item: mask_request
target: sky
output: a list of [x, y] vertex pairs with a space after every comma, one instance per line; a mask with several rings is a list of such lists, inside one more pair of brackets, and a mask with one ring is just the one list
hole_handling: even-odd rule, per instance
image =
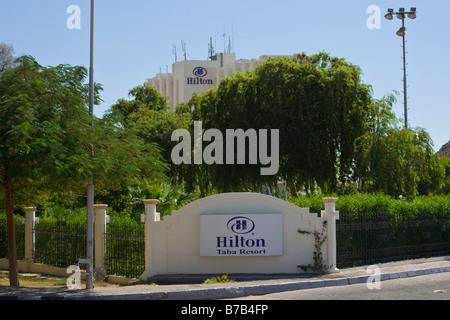
[[[406, 34], [408, 101], [408, 118], [410, 126], [425, 128], [433, 140], [437, 152], [450, 138], [450, 106], [447, 96], [450, 90], [450, 0], [418, 1], [398, 0], [318, 0], [314, 1], [292, 0], [234, 0], [222, 1], [200, 0], [166, 0], [162, 1], [140, 0], [95, 0], [94, 80], [103, 85], [102, 104], [95, 107], [95, 113], [99, 118], [120, 98], [127, 99], [129, 90], [161, 72], [171, 71], [174, 60], [173, 45], [177, 47], [177, 61], [183, 60], [182, 41], [186, 46], [187, 60], [207, 60], [208, 46], [211, 36], [218, 52], [223, 52], [230, 37], [237, 59], [249, 59], [267, 55], [290, 55], [303, 52], [310, 54], [325, 51], [361, 67], [365, 83], [372, 85], [374, 98], [381, 98], [395, 90], [401, 92], [393, 109], [398, 118], [404, 118], [403, 101], [402, 38], [396, 35], [402, 21], [396, 18], [390, 21], [383, 18], [389, 7], [395, 9], [417, 7], [417, 19], [405, 19]], [[90, 0], [0, 0], [0, 43], [12, 44], [17, 55], [31, 55], [43, 66], [55, 66], [61, 64], [82, 65], [89, 69]], [[80, 28], [69, 29], [66, 21], [72, 22], [74, 12], [67, 9], [73, 4], [80, 8]], [[380, 8], [380, 14], [372, 10], [373, 6]]]

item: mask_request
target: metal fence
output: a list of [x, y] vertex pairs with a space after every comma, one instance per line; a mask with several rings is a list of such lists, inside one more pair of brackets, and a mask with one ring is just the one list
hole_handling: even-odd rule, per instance
[[[20, 260], [24, 259], [25, 253], [25, 226], [17, 223], [15, 225], [16, 249], [17, 247], [17, 259]], [[0, 258], [8, 258], [8, 238], [7, 223], [6, 219], [0, 219]]]
[[[37, 263], [66, 268], [71, 265], [77, 265], [80, 257], [86, 256], [86, 223], [78, 223], [62, 221], [54, 222], [42, 221], [35, 226], [35, 249], [33, 252], [33, 262]], [[140, 278], [145, 269], [145, 230], [143, 224], [126, 225], [120, 224], [108, 224], [104, 239], [106, 242], [106, 252], [105, 263], [107, 274], [135, 278]], [[7, 225], [5, 219], [0, 219], [0, 258], [8, 258], [8, 246]], [[21, 224], [16, 222], [16, 243], [18, 260], [23, 260], [25, 248], [24, 241], [25, 227]]]
[[35, 236], [35, 248], [33, 256], [33, 262], [59, 267], [64, 267], [66, 268], [71, 265], [78, 265], [78, 258], [86, 255], [86, 223], [68, 223], [65, 221], [59, 221], [57, 222], [42, 222], [36, 225]]
[[[367, 216], [362, 213], [356, 217], [346, 217], [342, 212], [336, 226], [337, 248], [337, 267], [342, 268], [425, 257], [450, 255], [450, 219], [431, 217], [429, 213], [425, 212], [404, 220], [395, 220], [392, 215], [381, 212], [376, 215]], [[35, 262], [54, 266], [65, 267], [77, 264], [78, 258], [86, 255], [86, 223], [77, 223], [56, 222], [41, 222], [36, 225], [36, 243], [33, 257]], [[107, 230], [104, 238], [106, 242], [106, 249], [105, 266], [108, 274], [134, 278], [139, 278], [145, 270], [145, 229], [143, 224], [112, 224], [107, 224]], [[0, 218], [0, 258], [7, 258], [8, 244], [6, 220]], [[16, 235], [18, 259], [22, 260], [24, 256], [24, 226], [16, 222]]]
[[108, 274], [122, 276], [132, 278], [140, 278], [145, 269], [145, 229], [143, 224], [137, 225], [108, 224], [105, 236], [106, 246], [105, 266]]
[[352, 218], [341, 216], [337, 223], [337, 267], [341, 268], [404, 260], [446, 255], [450, 255], [450, 219], [432, 218], [428, 212], [423, 212], [405, 220], [395, 220], [394, 216], [390, 216], [383, 211], [374, 216], [360, 215]]

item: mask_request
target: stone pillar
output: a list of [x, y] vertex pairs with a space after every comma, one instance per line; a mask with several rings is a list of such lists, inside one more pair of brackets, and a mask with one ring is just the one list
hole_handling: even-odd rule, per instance
[[328, 272], [339, 272], [336, 266], [336, 258], [337, 254], [336, 245], [336, 215], [337, 213], [335, 209], [335, 204], [338, 199], [336, 198], [324, 198], [323, 201], [325, 204], [325, 216], [324, 218], [327, 223], [326, 229], [327, 237], [327, 261], [329, 268]]
[[33, 255], [35, 248], [35, 222], [36, 224], [35, 212], [36, 208], [34, 207], [26, 207], [25, 210], [26, 211], [25, 216], [25, 261], [30, 262], [34, 261], [33, 260]]
[[105, 237], [106, 229], [106, 211], [107, 205], [103, 204], [95, 204], [94, 207], [95, 218], [94, 231], [94, 244], [95, 242], [94, 261], [96, 279], [106, 277], [105, 261], [106, 251]]
[[152, 199], [148, 200], [143, 200], [145, 208], [145, 270], [142, 276], [142, 279], [146, 279], [154, 275], [153, 264], [153, 260], [154, 260], [153, 256], [154, 252], [153, 248], [154, 242], [154, 230], [155, 222], [159, 221], [159, 217], [156, 211], [156, 206], [159, 200]]

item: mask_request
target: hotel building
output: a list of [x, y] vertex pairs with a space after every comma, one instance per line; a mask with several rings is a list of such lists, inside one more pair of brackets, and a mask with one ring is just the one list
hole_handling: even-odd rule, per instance
[[209, 60], [186, 60], [174, 63], [172, 73], [160, 74], [146, 81], [150, 87], [156, 88], [160, 93], [168, 98], [168, 102], [173, 106], [179, 103], [188, 102], [194, 93], [200, 94], [212, 88], [217, 87], [222, 79], [238, 72], [244, 72], [250, 69], [255, 69], [257, 65], [267, 59], [267, 55], [256, 59], [244, 59], [236, 60], [236, 53], [218, 53]]

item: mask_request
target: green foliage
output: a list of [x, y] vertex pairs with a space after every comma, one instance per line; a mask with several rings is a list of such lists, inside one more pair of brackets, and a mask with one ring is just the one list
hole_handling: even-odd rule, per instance
[[[13, 185], [15, 205], [21, 207], [28, 205], [48, 204], [46, 200], [56, 191], [62, 195], [84, 194], [87, 176], [95, 175], [95, 185], [97, 194], [117, 191], [139, 183], [144, 177], [148, 179], [163, 180], [165, 167], [160, 154], [160, 150], [155, 143], [144, 144], [132, 130], [124, 130], [110, 116], [103, 119], [92, 118], [86, 107], [89, 95], [89, 87], [84, 82], [88, 72], [84, 67], [63, 65], [52, 67], [41, 67], [33, 57], [25, 56], [17, 59], [15, 68], [6, 70], [0, 78], [0, 177], [3, 187], [7, 182]], [[98, 93], [101, 89], [101, 85], [95, 84], [95, 103], [100, 101]], [[89, 126], [94, 120], [94, 127]], [[94, 149], [94, 157], [90, 154]], [[139, 90], [134, 94], [140, 95]]]
[[40, 216], [40, 220], [45, 221], [53, 222], [62, 221], [77, 223], [86, 223], [87, 212], [85, 208], [80, 208], [73, 210], [60, 207], [50, 207], [45, 210], [44, 214]]
[[165, 172], [169, 179], [175, 184], [183, 184], [187, 192], [192, 193], [197, 192], [198, 187], [200, 196], [205, 197], [210, 189], [210, 185], [208, 177], [205, 171], [198, 166], [182, 165], [176, 165], [172, 163], [171, 156], [172, 149], [178, 143], [171, 140], [172, 134], [175, 130], [180, 129], [193, 130], [193, 118], [190, 107], [186, 104], [180, 104], [174, 109], [171, 108], [165, 99], [156, 89], [152, 88], [145, 84], [132, 89], [129, 94], [130, 100], [128, 101], [122, 99], [112, 106], [107, 115], [110, 119], [120, 122], [125, 130], [133, 131], [141, 140], [144, 145], [148, 145], [155, 144], [160, 148], [163, 161], [167, 164], [167, 171]]
[[11, 46], [4, 43], [0, 43], [0, 74], [4, 72], [5, 70], [14, 66], [14, 56], [13, 58], [14, 52], [14, 48]]
[[295, 197], [291, 198], [288, 199], [288, 201], [302, 208], [309, 208], [311, 213], [317, 213], [317, 214], [321, 212], [321, 210], [324, 210], [324, 204], [322, 198], [324, 197], [319, 193], [315, 193], [307, 196], [300, 196], [296, 198]]
[[[137, 185], [144, 178], [162, 180], [164, 168], [159, 149], [155, 144], [149, 143], [144, 145], [137, 137], [132, 130], [126, 131], [111, 118], [97, 119], [86, 108], [89, 99], [90, 87], [84, 82], [88, 73], [85, 67], [64, 65], [43, 67], [31, 56], [24, 56], [17, 59], [13, 67], [0, 72], [0, 196], [2, 200], [0, 206], [5, 205], [8, 223], [9, 237], [10, 271], [12, 275], [12, 285], [17, 286], [17, 265], [15, 253], [13, 212], [15, 207], [20, 208], [29, 205], [37, 206], [51, 204], [46, 200], [55, 192], [64, 195], [85, 193], [87, 177], [94, 176], [97, 194], [122, 190], [131, 185]], [[48, 213], [56, 218], [60, 218], [68, 214], [58, 209], [49, 209]], [[100, 103], [99, 92], [102, 88], [99, 84], [94, 84], [94, 103]], [[142, 93], [138, 90], [134, 93], [138, 96]]]
[[426, 194], [432, 189], [440, 189], [443, 185], [445, 171], [438, 158], [434, 153], [432, 143], [428, 133], [422, 129], [415, 130], [391, 127], [380, 134], [376, 132], [370, 132], [360, 137], [356, 142], [357, 146], [356, 166], [355, 177], [362, 180], [362, 190], [374, 192], [383, 191], [392, 196], [403, 195], [411, 199], [419, 193]]
[[107, 118], [98, 121], [98, 126], [93, 127], [97, 129], [94, 148], [95, 152], [95, 183], [98, 196], [105, 196], [111, 193], [118, 193], [122, 192], [131, 186], [138, 186], [149, 181], [163, 181], [167, 179], [165, 174], [167, 167], [161, 154], [162, 151], [156, 143], [144, 143], [133, 130], [126, 130], [117, 126], [117, 123], [113, 122]]
[[439, 160], [441, 164], [445, 171], [444, 185], [441, 189], [437, 188], [433, 188], [432, 192], [438, 194], [442, 193], [445, 194], [449, 194], [450, 192], [450, 158], [446, 156], [444, 156], [439, 158]]
[[309, 234], [313, 233], [315, 241], [315, 245], [314, 246], [315, 250], [313, 253], [313, 264], [304, 265], [300, 265], [297, 267], [301, 269], [306, 273], [309, 269], [315, 273], [322, 274], [328, 274], [328, 266], [324, 262], [323, 254], [322, 251], [322, 247], [325, 242], [327, 238], [325, 234], [326, 230], [326, 222], [324, 222], [323, 227], [323, 232], [314, 231], [316, 232], [310, 232], [300, 229], [298, 231], [299, 233], [304, 234]]
[[[427, 194], [431, 191], [437, 192], [442, 187], [443, 169], [433, 151], [433, 145], [429, 135], [424, 129], [405, 130], [399, 127], [400, 122], [392, 111], [392, 106], [396, 101], [395, 91], [381, 99], [373, 99], [370, 86], [362, 82], [360, 68], [340, 58], [322, 52], [314, 55], [299, 54], [294, 58], [270, 58], [253, 70], [235, 74], [222, 80], [219, 86], [201, 95], [194, 95], [190, 103], [194, 110], [194, 119], [202, 120], [204, 130], [215, 128], [220, 130], [241, 128], [280, 129], [280, 168], [278, 178], [285, 179], [293, 197], [297, 196], [297, 189], [312, 193], [317, 186], [328, 192], [335, 192], [352, 182], [359, 182], [360, 191], [381, 192], [394, 196], [403, 195], [411, 198], [418, 194]], [[261, 177], [258, 165], [214, 165], [203, 167], [218, 192], [241, 191], [259, 191], [261, 184], [275, 186], [277, 177]]]
[[228, 274], [224, 274], [226, 275], [220, 275], [216, 277], [205, 280], [203, 283], [208, 284], [221, 283], [234, 282], [234, 280], [228, 278]]
[[[376, 220], [379, 213], [385, 213], [389, 219], [396, 221], [409, 219], [419, 216], [426, 211], [433, 219], [446, 218], [450, 218], [450, 195], [420, 196], [415, 197], [409, 200], [405, 198], [394, 198], [386, 194], [356, 193], [357, 194], [339, 196], [336, 205], [336, 210], [340, 211], [340, 216], [344, 219], [357, 221], [358, 219], [362, 219], [366, 220], [372, 218]], [[318, 213], [324, 209], [323, 196], [319, 194], [315, 194], [310, 196], [302, 196], [298, 198], [292, 198], [288, 200], [290, 202], [301, 207], [310, 208], [310, 212]]]
[[[219, 87], [193, 98], [190, 103], [195, 109], [193, 116], [203, 121], [203, 129], [216, 128], [224, 132], [225, 129], [280, 129], [280, 166], [279, 175], [288, 182], [291, 192], [297, 187], [317, 184], [323, 188], [332, 190], [336, 188], [338, 176], [345, 181], [350, 174], [353, 155], [353, 141], [363, 133], [367, 119], [366, 111], [371, 103], [370, 86], [363, 84], [361, 78], [361, 70], [355, 65], [322, 52], [311, 56], [300, 54], [293, 59], [285, 58], [270, 58], [254, 70], [235, 74], [221, 81]], [[208, 167], [213, 185], [220, 191], [258, 190], [261, 184], [273, 185], [277, 184], [277, 177], [265, 177], [260, 175], [260, 168], [255, 165], [216, 165]]]
[[157, 111], [166, 111], [170, 108], [165, 98], [154, 88], [149, 87], [146, 83], [145, 85], [138, 86], [130, 90], [129, 97], [132, 98], [130, 101], [123, 99], [119, 99], [117, 103], [111, 107], [111, 110], [109, 110], [109, 114], [119, 118], [119, 121], [125, 126], [129, 124], [128, 120], [131, 115], [137, 112], [142, 109], [152, 110]]
[[20, 201], [19, 191], [26, 187], [26, 196], [31, 203], [44, 190], [49, 190], [42, 186], [51, 185], [61, 187], [59, 177], [67, 179], [73, 178], [80, 168], [90, 168], [89, 150], [85, 144], [89, 138], [89, 115], [84, 106], [87, 94], [86, 87], [81, 83], [86, 75], [85, 68], [62, 65], [57, 67], [42, 67], [31, 57], [26, 56], [17, 59], [15, 68], [9, 69], [2, 73], [0, 79], [0, 175], [3, 184], [12, 183], [15, 191], [16, 201]]
[[[157, 209], [161, 216], [170, 215], [173, 210], [177, 210], [191, 202], [191, 196], [184, 191], [184, 185], [167, 183], [160, 184], [144, 185], [140, 187], [130, 189], [126, 196], [121, 197], [122, 203], [123, 213], [125, 213], [137, 220], [139, 219], [139, 214], [144, 212], [144, 206], [142, 200], [147, 199], [158, 199]], [[119, 212], [117, 206], [116, 208], [112, 208], [114, 211]]]

